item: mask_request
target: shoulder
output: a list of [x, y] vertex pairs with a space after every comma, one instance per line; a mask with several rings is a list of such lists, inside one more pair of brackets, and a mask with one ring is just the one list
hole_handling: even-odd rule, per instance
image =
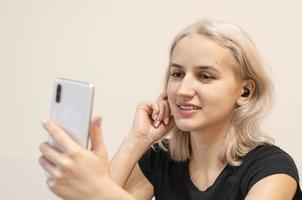
[[138, 164], [141, 170], [145, 176], [153, 185], [154, 186], [158, 185], [159, 182], [161, 182], [163, 177], [172, 171], [182, 166], [182, 164], [175, 161], [170, 157], [170, 154], [168, 148], [168, 141], [164, 140], [162, 144], [165, 146], [161, 147], [161, 145], [157, 143], [153, 144], [144, 154], [140, 159], [138, 162]]
[[289, 158], [290, 158], [290, 156], [287, 152], [283, 150], [279, 147], [275, 145], [271, 144], [264, 144], [266, 145], [261, 145], [255, 148], [248, 153], [243, 159], [248, 159], [253, 157], [257, 157], [265, 155], [280, 155], [285, 156]]
[[262, 145], [257, 147], [249, 152], [242, 160], [242, 165], [246, 167], [248, 167], [248, 169], [253, 170], [259, 171], [259, 169], [264, 170], [273, 171], [277, 170], [286, 171], [293, 173], [292, 175], [298, 178], [298, 172], [294, 161], [292, 157], [285, 151], [276, 145], [266, 144], [267, 145]]
[[242, 164], [240, 167], [245, 171], [243, 185], [246, 192], [253, 188], [251, 187], [261, 180], [269, 176], [277, 174], [285, 174], [291, 177], [299, 184], [299, 177], [297, 168], [293, 159], [289, 154], [278, 146], [274, 145], [267, 144], [267, 145], [258, 146], [258, 147], [250, 151], [246, 156], [242, 158]]
[[150, 148], [146, 150], [146, 151], [143, 155], [138, 162], [139, 166], [141, 170], [144, 174], [150, 181], [150, 182], [154, 182], [156, 180], [153, 180], [157, 175], [161, 173], [162, 170], [173, 163], [173, 161], [170, 157], [170, 155], [168, 149], [168, 140], [163, 140], [163, 146], [162, 146], [158, 143], [153, 144]]
[[154, 162], [158, 161], [171, 160], [169, 150], [169, 141], [168, 139], [164, 139], [163, 141], [162, 139], [162, 143], [157, 142], [152, 145], [145, 153], [143, 156], [143, 157], [147, 157], [148, 159], [153, 161]]

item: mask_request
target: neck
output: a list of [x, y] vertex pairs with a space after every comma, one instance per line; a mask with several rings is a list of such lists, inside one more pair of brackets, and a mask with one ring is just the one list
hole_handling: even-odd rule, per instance
[[197, 131], [191, 131], [190, 134], [191, 143], [192, 151], [192, 156], [190, 162], [191, 166], [200, 170], [207, 172], [211, 170], [217, 170], [221, 169], [226, 165], [220, 159], [219, 157], [224, 147], [224, 143], [226, 135], [227, 129], [226, 130], [227, 125], [211, 127], [205, 129]]
[[224, 143], [227, 131], [228, 123], [219, 123], [222, 125], [217, 125], [210, 127], [197, 131], [191, 131], [190, 136], [192, 152], [191, 160], [189, 162], [189, 171], [192, 182], [202, 191], [206, 190], [209, 186], [213, 185], [215, 181], [226, 165], [226, 164], [221, 161], [219, 157], [221, 152], [224, 147]]

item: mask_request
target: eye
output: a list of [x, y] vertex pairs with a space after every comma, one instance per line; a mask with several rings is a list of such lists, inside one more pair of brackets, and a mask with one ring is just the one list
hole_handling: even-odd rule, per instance
[[179, 78], [183, 77], [183, 73], [181, 72], [173, 72], [169, 75], [175, 78]]
[[203, 73], [199, 75], [199, 78], [203, 79], [201, 80], [206, 80], [206, 81], [214, 79], [214, 77], [208, 74]]

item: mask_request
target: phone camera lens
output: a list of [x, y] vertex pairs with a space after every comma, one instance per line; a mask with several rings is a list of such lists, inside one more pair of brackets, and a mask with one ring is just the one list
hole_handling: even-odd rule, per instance
[[57, 86], [56, 95], [56, 102], [59, 103], [61, 99], [61, 95], [62, 87], [59, 83]]

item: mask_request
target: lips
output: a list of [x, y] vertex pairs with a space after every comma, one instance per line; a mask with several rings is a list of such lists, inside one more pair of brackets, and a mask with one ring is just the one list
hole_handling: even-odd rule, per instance
[[183, 110], [197, 110], [201, 109], [201, 107], [197, 105], [191, 103], [181, 102], [182, 103], [178, 103], [176, 104], [178, 108], [182, 109]]
[[201, 109], [201, 107], [197, 105], [190, 103], [186, 103], [182, 102], [184, 103], [178, 103], [176, 104], [178, 108], [178, 112], [181, 117], [186, 118], [192, 117], [194, 114], [198, 113]]

